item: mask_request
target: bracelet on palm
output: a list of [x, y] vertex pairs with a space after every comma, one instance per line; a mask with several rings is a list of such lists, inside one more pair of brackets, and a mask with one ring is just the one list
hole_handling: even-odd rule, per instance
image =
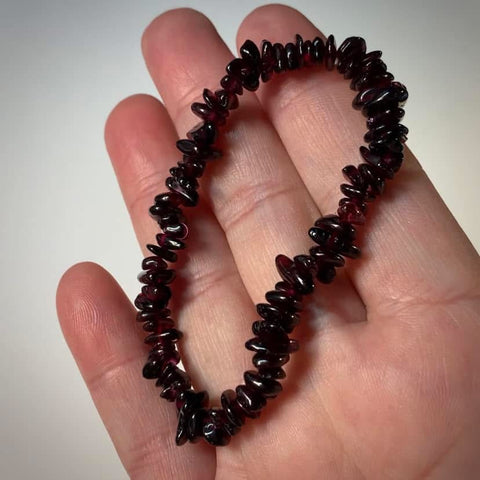
[[[408, 129], [399, 123], [405, 114], [402, 108], [408, 96], [405, 86], [396, 81], [381, 58], [382, 51], [367, 52], [365, 40], [360, 37], [348, 37], [337, 49], [333, 34], [325, 41], [318, 37], [311, 41], [296, 35], [296, 42], [284, 45], [264, 40], [260, 49], [249, 39], [240, 47], [240, 57], [233, 60], [226, 67], [227, 74], [219, 81], [222, 88], [214, 92], [207, 89], [203, 91], [204, 103], [192, 103], [191, 110], [203, 120], [175, 144], [183, 156], [166, 180], [167, 191], [156, 196], [149, 213], [158, 223], [162, 231], [156, 237], [157, 243], [146, 246], [153, 255], [144, 259], [139, 279], [144, 285], [136, 299], [137, 319], [148, 334], [144, 342], [152, 347], [142, 373], [145, 378], [154, 379], [161, 390], [160, 396], [175, 404], [178, 411], [177, 445], [196, 441], [203, 437], [210, 445], [223, 446], [240, 430], [246, 419], [258, 417], [267, 400], [275, 397], [283, 390], [280, 381], [286, 375], [283, 367], [299, 346], [298, 342], [288, 337], [298, 323], [303, 296], [314, 292], [314, 280], [328, 285], [334, 278], [338, 267], [345, 266], [345, 257], [357, 258], [361, 252], [355, 244], [356, 226], [364, 224], [367, 204], [384, 190], [385, 180], [393, 178], [403, 162], [403, 147]], [[244, 344], [253, 353], [254, 369], [244, 372], [244, 383], [222, 393], [220, 408], [209, 408], [207, 391], [194, 391], [188, 374], [178, 367], [180, 356], [176, 344], [183, 334], [174, 325], [168, 305], [171, 295], [169, 286], [175, 277], [175, 271], [168, 266], [177, 260], [177, 251], [184, 249], [188, 230], [181, 207], [194, 207], [198, 202], [198, 178], [202, 176], [207, 161], [221, 156], [219, 150], [213, 147], [220, 127], [225, 124], [230, 110], [238, 108], [238, 97], [244, 89], [255, 92], [261, 81], [266, 82], [275, 74], [315, 65], [337, 71], [350, 80], [350, 88], [358, 92], [352, 104], [365, 115], [368, 131], [363, 137], [369, 148], [361, 145], [360, 153], [365, 163], [343, 167], [342, 172], [348, 182], [339, 186], [342, 193], [337, 213], [318, 218], [307, 233], [315, 243], [306, 254], [299, 254], [292, 259], [280, 254], [274, 260], [281, 279], [265, 296], [267, 302], [255, 305], [260, 318], [251, 325], [254, 337]]]

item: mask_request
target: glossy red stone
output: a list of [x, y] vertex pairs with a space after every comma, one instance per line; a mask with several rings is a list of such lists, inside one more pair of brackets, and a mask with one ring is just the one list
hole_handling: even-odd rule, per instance
[[184, 197], [184, 202], [185, 206], [189, 206], [190, 207], [195, 206], [198, 202], [198, 194], [195, 190], [186, 188], [182, 185], [180, 181], [172, 177], [168, 177], [165, 183], [168, 188], [180, 194]]
[[368, 129], [374, 129], [381, 126], [391, 126], [395, 125], [403, 118], [405, 111], [399, 107], [395, 107], [385, 111], [372, 116], [368, 117], [366, 123]]
[[373, 167], [374, 170], [377, 175], [384, 179], [387, 178], [392, 179], [394, 175], [394, 172], [386, 163], [382, 162], [382, 156], [371, 151], [367, 148], [363, 146], [360, 147], [360, 152], [364, 160]]
[[289, 310], [297, 311], [301, 311], [303, 307], [302, 303], [296, 298], [287, 294], [286, 292], [276, 291], [268, 291], [265, 296], [266, 300], [271, 304]]
[[267, 82], [271, 78], [273, 74], [276, 61], [273, 46], [271, 43], [272, 42], [264, 41], [263, 40], [261, 50], [262, 50], [261, 59], [261, 78], [263, 82]]
[[147, 322], [160, 321], [170, 316], [171, 312], [169, 308], [165, 308], [159, 310], [155, 312], [148, 312], [138, 311], [136, 315], [136, 321], [139, 322]]
[[167, 234], [173, 237], [184, 240], [188, 235], [189, 230], [188, 229], [187, 225], [183, 223], [174, 224], [176, 223], [168, 225], [167, 225], [163, 227], [163, 231]]
[[207, 146], [212, 144], [216, 141], [218, 133], [218, 129], [213, 122], [201, 122], [187, 132], [187, 138], [193, 141], [196, 145]]
[[207, 420], [208, 414], [206, 408], [200, 408], [190, 413], [188, 417], [187, 424], [187, 431], [186, 435], [189, 442], [194, 443], [198, 442], [203, 436], [203, 428]]
[[239, 50], [241, 57], [246, 60], [250, 62], [255, 68], [260, 69], [261, 65], [261, 56], [258, 48], [255, 43], [250, 40], [246, 40], [241, 46]]
[[190, 424], [190, 420], [194, 412], [201, 409], [203, 407], [208, 403], [208, 394], [206, 391], [196, 392], [190, 390], [182, 391], [177, 399], [177, 406], [179, 407], [177, 431], [175, 440], [177, 445], [182, 445], [188, 440], [192, 433], [189, 429]]
[[142, 327], [144, 331], [149, 332], [160, 333], [169, 329], [173, 328], [175, 325], [172, 319], [167, 317], [160, 320], [149, 321], [145, 321]]
[[296, 47], [293, 43], [290, 42], [285, 45], [285, 52], [287, 60], [287, 68], [290, 70], [294, 70], [299, 68], [299, 56]]
[[244, 372], [244, 380], [247, 387], [254, 389], [261, 393], [265, 398], [273, 398], [277, 396], [282, 390], [282, 385], [277, 381], [273, 379], [269, 378], [261, 377], [256, 371], [251, 370]]
[[144, 342], [148, 344], [159, 344], [166, 345], [171, 343], [175, 343], [183, 337], [183, 333], [174, 328], [169, 329], [165, 330], [160, 333], [155, 333], [150, 335], [145, 338]]
[[325, 53], [325, 45], [323, 41], [320, 37], [315, 37], [313, 41], [312, 40], [313, 54], [314, 61], [321, 64], [323, 61]]
[[236, 401], [236, 394], [233, 390], [229, 389], [224, 391], [221, 395], [221, 403], [229, 421], [238, 427], [241, 427], [245, 422], [245, 413]]
[[257, 353], [252, 357], [252, 362], [257, 369], [268, 368], [277, 368], [282, 366], [288, 362], [291, 356], [287, 355], [271, 355], [263, 353]]
[[183, 249], [185, 248], [185, 244], [181, 241], [164, 233], [161, 233], [156, 235], [156, 239], [159, 246], [171, 250], [178, 250]]
[[273, 46], [273, 51], [275, 60], [274, 67], [274, 71], [278, 73], [284, 72], [287, 68], [287, 59], [285, 49], [283, 45], [279, 43], [275, 43]]
[[333, 35], [329, 35], [326, 42], [324, 60], [327, 70], [333, 70], [334, 66], [335, 66], [336, 54], [336, 44], [335, 39]]
[[221, 79], [220, 83], [223, 88], [228, 92], [233, 94], [242, 95], [243, 93], [243, 88], [240, 80], [237, 78], [231, 75], [226, 75]]
[[378, 174], [378, 170], [374, 168], [374, 166], [367, 164], [361, 163], [358, 168], [360, 173], [365, 180], [368, 185], [368, 191], [371, 199], [375, 197], [383, 192], [385, 183], [385, 179]]
[[351, 70], [355, 64], [359, 66], [366, 52], [366, 43], [364, 39], [360, 37], [347, 37], [337, 49], [337, 70], [341, 73], [345, 73], [348, 66]]
[[361, 208], [359, 207], [357, 202], [353, 201], [349, 198], [346, 198], [341, 204], [340, 202], [337, 211], [337, 213], [342, 221], [357, 225], [363, 225], [365, 222], [365, 215]]
[[210, 122], [216, 125], [224, 125], [226, 121], [225, 115], [224, 114], [210, 108], [205, 104], [196, 102], [191, 105], [191, 109], [193, 113], [207, 122]]
[[237, 402], [242, 409], [246, 416], [253, 418], [257, 417], [261, 409], [266, 405], [266, 401], [263, 395], [262, 395], [257, 391], [248, 387], [245, 385], [238, 385], [236, 388]]
[[313, 279], [311, 273], [300, 265], [295, 263], [295, 262], [284, 255], [277, 255], [275, 261], [277, 269], [282, 279], [292, 285], [299, 294], [308, 294], [312, 292], [314, 288]]
[[203, 436], [207, 442], [214, 446], [225, 446], [229, 444], [231, 437], [226, 428], [228, 421], [225, 411], [222, 409], [209, 409], [204, 420], [203, 431]]
[[258, 371], [259, 375], [263, 378], [268, 379], [282, 379], [286, 377], [286, 373], [285, 372], [281, 367], [276, 367], [278, 368], [260, 368]]

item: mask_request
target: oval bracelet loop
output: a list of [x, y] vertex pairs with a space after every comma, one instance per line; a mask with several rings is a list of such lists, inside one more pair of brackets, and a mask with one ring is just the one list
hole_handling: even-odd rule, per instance
[[[280, 381], [286, 376], [283, 367], [299, 346], [297, 341], [288, 337], [299, 321], [303, 296], [313, 293], [315, 280], [326, 284], [333, 281], [337, 268], [345, 265], [345, 257], [355, 259], [361, 254], [355, 243], [356, 225], [364, 225], [367, 203], [383, 192], [386, 179], [392, 179], [401, 166], [403, 159], [403, 149], [408, 129], [399, 123], [405, 114], [402, 108], [408, 97], [406, 87], [396, 81], [381, 58], [382, 51], [367, 52], [365, 40], [360, 37], [348, 37], [337, 49], [334, 36], [330, 35], [325, 43], [319, 36], [311, 41], [296, 35], [295, 43], [279, 44], [264, 40], [260, 49], [249, 39], [240, 47], [240, 57], [233, 60], [226, 66], [226, 75], [220, 80], [221, 90], [203, 90], [203, 103], [192, 103], [191, 110], [203, 120], [188, 132], [185, 139], [178, 140], [176, 145], [184, 157], [170, 171], [171, 176], [166, 179], [167, 191], [156, 196], [149, 213], [158, 223], [162, 231], [156, 237], [156, 244], [146, 245], [152, 255], [144, 259], [138, 279], [144, 285], [136, 299], [137, 319], [148, 334], [144, 342], [152, 347], [142, 373], [145, 378], [154, 379], [161, 390], [160, 396], [175, 404], [178, 411], [177, 445], [204, 439], [213, 446], [226, 446], [248, 418], [257, 418], [269, 399], [277, 396], [283, 390]], [[230, 111], [239, 107], [238, 97], [245, 90], [254, 91], [275, 74], [321, 64], [328, 70], [337, 69], [350, 83], [350, 88], [358, 92], [352, 105], [366, 117], [367, 132], [363, 138], [368, 145], [359, 147], [363, 163], [344, 167], [342, 172], [347, 182], [339, 186], [343, 195], [336, 213], [318, 218], [308, 233], [315, 244], [307, 254], [299, 254], [292, 259], [280, 254], [274, 260], [281, 279], [265, 296], [266, 302], [255, 306], [261, 319], [252, 324], [253, 338], [245, 343], [246, 348], [254, 352], [253, 363], [255, 369], [244, 372], [244, 383], [223, 392], [221, 396], [221, 408], [208, 408], [208, 392], [194, 390], [187, 374], [177, 366], [181, 358], [175, 344], [182, 336], [170, 316], [171, 312], [167, 307], [172, 293], [169, 287], [176, 273], [168, 264], [177, 261], [177, 251], [184, 249], [188, 230], [181, 207], [194, 207], [198, 202], [198, 178], [202, 176], [207, 161], [219, 157], [220, 153], [214, 146], [220, 127], [225, 124]]]

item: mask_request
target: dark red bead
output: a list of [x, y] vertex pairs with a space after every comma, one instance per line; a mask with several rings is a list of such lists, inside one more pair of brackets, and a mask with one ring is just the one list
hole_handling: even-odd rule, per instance
[[290, 283], [284, 281], [280, 281], [275, 284], [275, 289], [284, 292], [288, 295], [300, 301], [302, 297], [302, 296], [298, 294]]
[[282, 327], [280, 323], [269, 320], [259, 320], [252, 323], [252, 332], [258, 336], [265, 333], [275, 332], [276, 333], [289, 333]]
[[155, 196], [154, 201], [156, 205], [160, 207], [164, 207], [165, 209], [169, 209], [177, 207], [182, 204], [182, 197], [175, 192], [168, 191], [170, 192], [164, 192]]
[[225, 411], [222, 409], [209, 409], [207, 412], [203, 427], [203, 436], [207, 442], [214, 446], [225, 446], [230, 442], [231, 436], [228, 432], [226, 427], [228, 420]]
[[208, 395], [207, 391], [195, 392], [192, 390], [186, 390], [181, 392], [177, 399], [177, 404], [179, 407], [177, 432], [176, 435], [176, 445], [183, 445], [189, 438], [189, 434], [193, 433], [189, 430], [190, 420], [194, 412], [204, 407], [208, 400]]
[[236, 395], [234, 391], [230, 389], [223, 391], [221, 398], [221, 403], [224, 410], [230, 422], [236, 426], [241, 427], [245, 422], [245, 413], [236, 401]]
[[360, 63], [364, 56], [366, 51], [366, 43], [364, 39], [360, 37], [349, 37], [344, 40], [337, 50], [337, 70], [344, 75], [349, 67], [350, 72], [345, 78], [349, 78], [353, 69], [354, 69], [356, 65], [360, 66]]
[[296, 34], [295, 39], [296, 39], [295, 46], [297, 52], [298, 62], [298, 67], [301, 68], [304, 66], [303, 51], [303, 38], [298, 34]]
[[333, 70], [335, 64], [336, 56], [336, 46], [335, 39], [333, 35], [329, 35], [326, 42], [324, 60], [327, 70]]
[[262, 377], [256, 372], [252, 370], [244, 372], [244, 379], [246, 386], [252, 389], [259, 391], [264, 397], [269, 398], [273, 398], [277, 396], [282, 390], [282, 385], [277, 381], [273, 379], [269, 378]]
[[372, 165], [363, 163], [359, 165], [358, 169], [363, 178], [368, 185], [368, 191], [371, 198], [381, 194], [384, 189], [385, 181], [383, 177], [379, 175], [378, 170]]
[[393, 139], [397, 139], [403, 143], [407, 140], [408, 128], [401, 124], [398, 123], [391, 126], [381, 125], [371, 129], [364, 135], [364, 139], [366, 142], [370, 142], [378, 140]]
[[307, 67], [312, 66], [315, 62], [315, 55], [314, 48], [310, 40], [306, 40], [301, 43], [297, 44], [298, 55], [302, 60], [302, 64]]
[[175, 276], [175, 270], [169, 269], [164, 270], [151, 270], [143, 271], [138, 275], [138, 279], [141, 283], [150, 284], [169, 284], [174, 280]]
[[283, 310], [279, 308], [269, 304], [258, 304], [256, 307], [258, 314], [267, 320], [274, 322], [281, 326], [287, 333], [290, 333], [293, 329], [299, 322], [299, 314]]
[[220, 83], [223, 88], [229, 93], [233, 94], [242, 95], [243, 91], [243, 88], [240, 80], [234, 76], [230, 75], [226, 75], [221, 79]]
[[365, 191], [360, 188], [347, 184], [341, 184], [340, 187], [341, 192], [346, 196], [350, 198], [355, 198], [360, 200], [363, 201], [365, 197]]
[[271, 78], [273, 74], [275, 63], [276, 63], [273, 46], [270, 42], [264, 40], [262, 43], [261, 73], [261, 78], [263, 82], [267, 82]]
[[278, 271], [283, 280], [291, 284], [299, 294], [308, 294], [312, 292], [314, 288], [313, 279], [311, 274], [307, 269], [302, 267], [302, 265], [296, 263], [284, 255], [277, 255], [275, 262]]
[[364, 181], [357, 168], [358, 167], [356, 167], [352, 165], [348, 165], [343, 168], [342, 171], [343, 174], [346, 179], [351, 182], [352, 185], [360, 189], [364, 189], [365, 185]]
[[250, 91], [254, 91], [258, 88], [259, 84], [259, 79], [260, 71], [250, 62], [245, 59], [241, 58], [236, 58], [229, 63], [226, 68], [228, 74], [235, 77], [241, 81], [242, 86], [246, 89]]
[[359, 93], [353, 100], [352, 104], [355, 109], [362, 109], [363, 113], [367, 112], [367, 116], [370, 116], [374, 112], [386, 111], [387, 109], [396, 107], [406, 101], [408, 97], [408, 93], [405, 87], [401, 84], [397, 82], [393, 82], [390, 86], [383, 88], [369, 88]]
[[170, 262], [174, 262], [177, 261], [177, 254], [165, 248], [155, 245], [151, 244], [147, 244], [146, 246], [153, 254], [162, 258]]
[[360, 147], [360, 152], [364, 160], [373, 167], [375, 168], [375, 172], [382, 178], [386, 178], [391, 179], [394, 175], [394, 171], [386, 163], [382, 161], [382, 156], [373, 152], [367, 148], [363, 146]]
[[391, 85], [394, 78], [392, 74], [388, 72], [381, 74], [372, 74], [369, 72], [365, 72], [356, 79], [352, 79], [351, 88], [360, 92], [370, 88], [385, 88]]
[[161, 321], [169, 317], [171, 313], [170, 309], [166, 308], [159, 310], [155, 312], [137, 312], [136, 317], [136, 322], [150, 322]]
[[319, 266], [326, 265], [336, 267], [344, 267], [345, 261], [341, 255], [329, 252], [325, 252], [320, 246], [315, 246], [309, 249], [309, 253], [315, 260]]
[[297, 341], [289, 338], [285, 333], [278, 331], [271, 331], [267, 332], [261, 332], [259, 337], [252, 338], [245, 343], [245, 347], [249, 350], [268, 355], [286, 355], [294, 352], [298, 350], [299, 346]]
[[359, 225], [365, 224], [365, 215], [361, 208], [359, 207], [357, 202], [353, 201], [349, 198], [343, 200], [339, 205], [337, 212], [341, 220], [341, 221]]
[[150, 360], [144, 365], [142, 373], [144, 378], [149, 379], [154, 379], [158, 377], [161, 373], [164, 363], [162, 360]]
[[180, 194], [184, 197], [184, 205], [190, 207], [195, 206], [198, 202], [198, 194], [195, 190], [191, 189], [187, 189], [181, 185], [180, 181], [172, 177], [168, 177], [166, 181], [166, 186], [170, 189]]
[[275, 58], [274, 71], [278, 73], [284, 72], [287, 68], [287, 59], [285, 49], [283, 45], [279, 43], [275, 43], [273, 46], [274, 58]]
[[303, 307], [302, 303], [297, 299], [289, 295], [285, 292], [274, 290], [276, 291], [270, 291], [266, 293], [265, 297], [267, 301], [273, 305], [277, 306], [281, 308], [284, 308], [288, 310], [301, 311]]
[[248, 61], [258, 69], [260, 69], [261, 65], [261, 56], [258, 47], [250, 40], [246, 40], [242, 45], [239, 50], [242, 58]]
[[207, 410], [203, 408], [198, 409], [193, 411], [190, 415], [187, 422], [187, 438], [189, 442], [194, 443], [198, 442], [203, 436], [203, 428], [206, 422], [208, 414], [207, 415]]
[[226, 121], [226, 115], [217, 111], [212, 109], [205, 104], [196, 102], [191, 105], [191, 109], [193, 113], [207, 122], [210, 122], [216, 125], [224, 125]]
[[182, 332], [181, 332], [174, 328], [171, 328], [160, 332], [156, 332], [149, 335], [144, 339], [144, 343], [152, 345], [161, 349], [169, 349], [175, 352], [173, 344], [177, 342], [183, 336]]
[[156, 256], [151, 256], [143, 259], [142, 264], [142, 268], [145, 270], [160, 270], [167, 269], [168, 265], [163, 258]]
[[262, 353], [257, 353], [253, 356], [252, 361], [254, 365], [257, 369], [268, 368], [277, 368], [282, 366], [288, 362], [291, 356], [287, 355], [270, 355]]
[[225, 90], [216, 90], [215, 94], [221, 106], [229, 110], [233, 110], [238, 108], [239, 104], [238, 98], [236, 94], [229, 92]]
[[170, 401], [175, 401], [181, 392], [191, 388], [191, 381], [187, 374], [172, 363], [168, 363], [163, 370], [156, 383], [156, 387], [162, 387], [163, 389], [160, 396]]
[[217, 128], [214, 123], [210, 122], [201, 122], [187, 132], [187, 138], [193, 141], [197, 145], [207, 146], [213, 144], [217, 137], [218, 132]]
[[175, 382], [161, 390], [160, 396], [170, 402], [174, 402], [178, 396], [181, 392], [186, 390], [190, 387], [181, 382]]
[[297, 50], [294, 44], [289, 42], [285, 46], [285, 50], [287, 61], [287, 68], [290, 70], [294, 70], [299, 68], [299, 57], [297, 51]]
[[284, 370], [280, 367], [276, 368], [261, 368], [259, 369], [259, 373], [260, 377], [267, 379], [282, 379], [286, 377], [286, 374]]
[[188, 235], [188, 228], [186, 224], [182, 223], [180, 223], [176, 224], [166, 225], [163, 229], [164, 232], [170, 236], [173, 237], [180, 239], [185, 239]]
[[314, 61], [321, 64], [323, 61], [325, 53], [325, 45], [323, 41], [320, 37], [315, 37], [313, 41], [312, 40], [313, 54]]
[[[180, 223], [184, 221], [184, 217], [181, 209], [172, 207], [168, 209], [161, 205], [156, 204], [150, 207], [149, 212], [151, 217], [161, 224], [164, 223]], [[186, 201], [183, 198], [182, 201]]]
[[174, 322], [171, 318], [163, 318], [159, 320], [146, 321], [143, 325], [143, 330], [147, 332], [161, 333], [161, 332], [165, 331], [174, 327]]
[[134, 302], [135, 306], [140, 310], [147, 312], [156, 312], [162, 310], [167, 304], [163, 302], [161, 303], [155, 302], [146, 297], [147, 296], [142, 293], [138, 294]]
[[405, 111], [399, 107], [395, 107], [384, 112], [381, 112], [375, 115], [368, 117], [366, 122], [368, 129], [374, 129], [381, 126], [386, 126], [386, 127], [395, 125], [403, 118]]
[[337, 57], [340, 61], [346, 58], [357, 57], [361, 62], [366, 52], [366, 44], [365, 40], [361, 37], [356, 36], [352, 36], [345, 39], [337, 49]]
[[259, 392], [248, 387], [244, 385], [238, 385], [236, 388], [237, 400], [238, 406], [239, 404], [246, 416], [253, 418], [257, 417], [261, 410], [266, 404], [266, 400]]
[[161, 233], [156, 235], [156, 239], [159, 246], [171, 250], [178, 250], [183, 249], [185, 248], [185, 244], [181, 241], [164, 233]]

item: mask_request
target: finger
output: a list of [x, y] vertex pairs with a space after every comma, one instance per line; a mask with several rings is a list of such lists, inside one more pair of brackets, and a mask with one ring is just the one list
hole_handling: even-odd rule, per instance
[[[360, 239], [364, 257], [348, 265], [347, 271], [368, 309], [375, 308], [392, 315], [391, 304], [434, 299], [449, 301], [474, 290], [479, 274], [478, 255], [444, 204], [414, 156], [406, 148], [404, 164], [392, 184], [387, 184], [386, 191], [378, 205], [370, 206], [365, 237]], [[366, 131], [365, 119], [350, 106], [355, 93], [349, 89], [349, 83], [336, 72], [329, 72], [323, 67], [288, 75], [260, 88], [257, 93], [258, 98], [279, 135], [307, 188], [320, 210], [327, 213], [335, 213], [341, 195], [339, 185], [344, 182], [340, 170], [348, 164], [360, 164], [358, 148]], [[280, 5], [268, 5], [254, 10], [242, 23], [237, 36], [239, 46], [246, 39], [250, 39], [259, 45], [263, 38], [284, 43], [291, 41], [297, 32], [306, 39], [324, 35], [295, 9]]]
[[135, 311], [113, 278], [99, 266], [91, 263], [83, 263], [74, 266], [65, 273], [59, 284], [57, 294], [57, 310], [62, 330], [101, 417], [110, 435], [122, 462], [131, 478], [156, 478], [160, 479], [183, 478], [213, 478], [215, 469], [215, 453], [204, 445], [194, 445], [187, 449], [180, 449], [175, 445], [173, 433], [176, 427], [175, 411], [168, 405], [161, 404], [153, 384], [147, 382], [139, 375], [145, 359], [145, 351], [134, 323]]
[[[279, 252], [292, 256], [305, 251], [309, 244], [306, 230], [320, 213], [305, 188], [278, 137], [254, 96], [246, 92], [241, 99], [242, 104], [238, 110], [231, 114], [231, 130], [225, 130], [225, 156], [211, 167], [212, 180], [203, 179], [208, 201], [224, 231], [246, 288], [255, 302], [262, 301], [263, 292], [271, 288], [278, 279], [273, 260]], [[142, 44], [147, 65], [178, 132], [186, 132], [196, 121], [190, 109], [192, 102], [201, 101], [201, 92], [205, 86], [215, 89], [224, 73], [225, 66], [233, 57], [208, 19], [197, 11], [181, 9], [162, 14], [146, 29]], [[364, 315], [363, 306], [354, 291], [347, 285], [345, 302], [351, 306], [352, 315], [358, 319]], [[181, 28], [182, 36], [176, 34]]]
[[[197, 387], [208, 389], [212, 396], [218, 395], [233, 382], [238, 382], [243, 372], [251, 362], [251, 355], [243, 348], [238, 348], [251, 336], [250, 325], [255, 319], [255, 310], [240, 278], [223, 232], [210, 210], [201, 203], [193, 213], [185, 208], [185, 215], [194, 217], [189, 223], [189, 234], [186, 240], [189, 249], [179, 252], [179, 256], [187, 261], [176, 266], [177, 278], [172, 284], [172, 300], [170, 304], [173, 317], [184, 334], [180, 347], [185, 353], [182, 357], [186, 369]], [[148, 216], [148, 209], [156, 194], [166, 190], [164, 181], [179, 155], [175, 148], [176, 136], [170, 119], [163, 105], [152, 97], [137, 94], [121, 102], [111, 113], [105, 128], [106, 143], [121, 189], [141, 245], [155, 242], [155, 236], [159, 231], [159, 226]], [[212, 369], [211, 365], [221, 364], [222, 368]]]

